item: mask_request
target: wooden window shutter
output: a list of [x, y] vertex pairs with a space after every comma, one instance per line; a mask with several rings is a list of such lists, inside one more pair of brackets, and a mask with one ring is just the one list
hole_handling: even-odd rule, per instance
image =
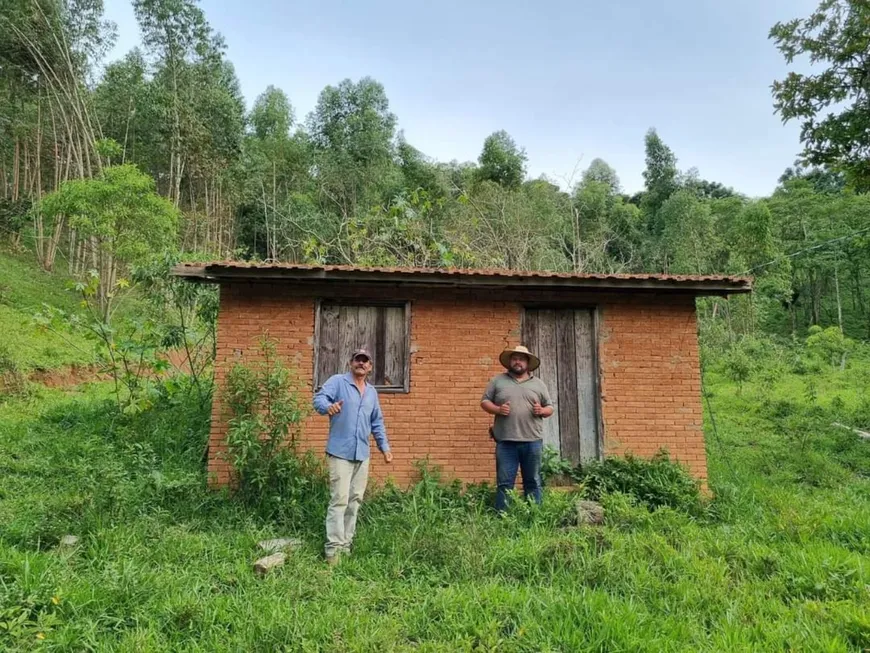
[[320, 302], [317, 314], [315, 369], [315, 386], [319, 387], [331, 375], [347, 371], [347, 362], [355, 348], [364, 347], [370, 351], [373, 361], [373, 369], [369, 381], [381, 390], [408, 392], [409, 350], [409, 308], [408, 304], [396, 305], [360, 305]]

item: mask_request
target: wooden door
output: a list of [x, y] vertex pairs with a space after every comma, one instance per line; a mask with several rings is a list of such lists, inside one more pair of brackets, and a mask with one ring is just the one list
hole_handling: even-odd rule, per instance
[[559, 452], [562, 457], [576, 463], [598, 458], [601, 454], [599, 443], [599, 394], [597, 374], [597, 357], [594, 312], [590, 309], [535, 309], [524, 310], [522, 343], [541, 358], [541, 365], [536, 373], [547, 386], [555, 409], [554, 415], [545, 420], [544, 443]]

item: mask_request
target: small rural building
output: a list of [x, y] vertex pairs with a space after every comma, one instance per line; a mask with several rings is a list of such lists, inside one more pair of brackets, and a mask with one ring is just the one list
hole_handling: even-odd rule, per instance
[[[489, 378], [503, 371], [497, 359], [503, 348], [523, 343], [542, 359], [538, 374], [548, 386], [557, 412], [545, 422], [545, 443], [575, 462], [628, 452], [647, 457], [664, 447], [701, 479], [706, 478], [695, 298], [699, 296], [750, 292], [749, 279], [721, 276], [684, 276], [641, 274], [576, 274], [495, 270], [418, 269], [223, 262], [177, 266], [173, 273], [188, 280], [220, 284], [215, 393], [209, 449], [209, 468], [214, 485], [228, 484], [232, 473], [225, 458], [226, 417], [221, 404], [221, 390], [228, 368], [254, 350], [263, 333], [275, 340], [280, 357], [299, 374], [309, 395], [332, 374], [345, 371], [352, 350], [363, 345], [374, 354], [372, 381], [379, 391], [395, 461], [389, 467], [375, 455], [371, 470], [376, 479], [391, 476], [401, 486], [414, 481], [414, 462], [427, 458], [448, 477], [470, 482], [495, 481], [494, 445], [487, 433], [492, 419], [478, 407]], [[327, 418], [314, 414], [305, 423], [301, 446], [324, 451], [328, 428]]]

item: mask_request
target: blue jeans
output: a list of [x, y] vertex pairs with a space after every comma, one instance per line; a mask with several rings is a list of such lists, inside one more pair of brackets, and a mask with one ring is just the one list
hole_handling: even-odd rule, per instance
[[533, 498], [535, 502], [540, 504], [542, 500], [542, 492], [541, 469], [543, 444], [541, 440], [530, 442], [504, 441], [496, 442], [496, 461], [497, 491], [495, 505], [497, 511], [505, 511], [507, 504], [506, 491], [514, 489], [518, 467], [522, 471], [524, 495], [526, 499]]

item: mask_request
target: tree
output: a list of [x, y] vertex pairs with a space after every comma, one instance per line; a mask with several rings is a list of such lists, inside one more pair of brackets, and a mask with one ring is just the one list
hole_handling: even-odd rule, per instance
[[656, 215], [663, 204], [678, 188], [678, 177], [677, 160], [671, 149], [665, 144], [654, 129], [650, 129], [645, 136], [646, 167], [643, 174], [646, 185], [646, 192], [642, 199], [642, 206], [653, 234], [660, 235], [663, 225]]
[[525, 168], [527, 157], [524, 149], [518, 148], [511, 136], [506, 132], [502, 130], [493, 133], [485, 139], [483, 147], [479, 160], [478, 179], [491, 181], [504, 187], [514, 189], [519, 187], [525, 175]]
[[301, 252], [299, 246], [306, 236], [305, 218], [310, 212], [310, 198], [299, 198], [298, 193], [309, 186], [308, 170], [310, 163], [308, 141], [302, 134], [290, 135], [294, 120], [294, 112], [290, 101], [282, 90], [269, 86], [256, 100], [248, 117], [249, 133], [245, 138], [243, 159], [244, 183], [243, 203], [237, 216], [239, 242], [248, 248], [250, 253], [272, 260], [299, 260]]
[[683, 189], [677, 192], [667, 199], [658, 212], [662, 227], [660, 262], [662, 270], [667, 273], [688, 274], [704, 274], [712, 272], [712, 262], [716, 247], [713, 229], [713, 223], [709, 204], [702, 202], [691, 191]]
[[158, 131], [157, 124], [160, 118], [153, 104], [154, 90], [146, 77], [147, 64], [140, 50], [134, 49], [121, 60], [108, 64], [94, 92], [94, 106], [104, 137], [111, 138], [122, 145], [121, 163], [133, 160], [148, 171], [155, 167], [153, 141]]
[[[246, 142], [246, 161], [248, 169], [249, 186], [247, 190], [253, 203], [262, 214], [265, 249], [263, 253], [266, 259], [275, 260], [279, 258], [279, 215], [279, 188], [283, 199], [287, 192], [286, 158], [290, 145], [290, 129], [294, 120], [293, 108], [284, 92], [270, 85], [256, 100], [247, 120], [252, 133]], [[253, 245], [257, 250], [256, 239]]]
[[626, 203], [619, 192], [620, 184], [616, 172], [603, 160], [595, 159], [583, 174], [571, 197], [568, 226], [565, 231], [565, 249], [571, 260], [573, 271], [624, 271], [639, 264], [639, 210], [634, 206]]
[[779, 184], [783, 184], [794, 179], [805, 179], [811, 181], [817, 193], [837, 194], [843, 191], [846, 186], [846, 181], [843, 173], [826, 168], [816, 167], [804, 167], [800, 161], [796, 161], [793, 166], [788, 167], [778, 179]]
[[394, 141], [396, 118], [389, 110], [389, 103], [382, 85], [370, 77], [366, 77], [355, 83], [347, 79], [335, 86], [327, 86], [320, 94], [317, 104], [307, 120], [308, 131], [313, 149], [316, 181], [325, 212], [338, 213], [339, 220], [345, 222], [383, 200], [384, 191], [393, 186], [393, 180], [398, 173], [394, 160]]
[[181, 182], [186, 162], [183, 142], [185, 127], [183, 118], [185, 113], [184, 96], [185, 76], [188, 61], [198, 49], [203, 49], [210, 36], [210, 29], [201, 10], [192, 0], [134, 0], [133, 5], [135, 14], [143, 35], [143, 42], [150, 52], [155, 53], [158, 63], [158, 73], [154, 78], [162, 92], [159, 97], [163, 100], [167, 117], [169, 158], [167, 189], [167, 196], [178, 206], [181, 198]]
[[620, 180], [616, 172], [610, 165], [600, 158], [596, 158], [591, 162], [589, 166], [582, 175], [581, 184], [587, 184], [590, 182], [597, 182], [605, 184], [610, 190], [611, 194], [619, 194], [621, 190]]
[[53, 189], [64, 179], [88, 176], [99, 168], [100, 162], [93, 147], [99, 131], [90, 113], [87, 83], [98, 59], [114, 42], [114, 25], [102, 19], [102, 0], [5, 0], [0, 11], [0, 178], [3, 182], [3, 191], [14, 203], [21, 198], [38, 199], [46, 189]]
[[58, 191], [47, 195], [37, 209], [51, 219], [57, 220], [59, 216], [67, 216], [70, 228], [75, 230], [88, 244], [90, 258], [100, 280], [96, 292], [102, 317], [108, 322], [115, 293], [125, 283], [119, 275], [172, 247], [175, 241], [178, 214], [171, 203], [157, 195], [153, 179], [130, 164], [106, 166], [96, 178], [65, 182]]
[[447, 197], [450, 192], [449, 181], [445, 172], [430, 160], [421, 152], [406, 141], [403, 133], [399, 132], [397, 140], [397, 154], [398, 164], [403, 176], [403, 184], [405, 189], [412, 191], [423, 189], [431, 196], [437, 198]]
[[[870, 234], [866, 231], [870, 220], [870, 196], [844, 191], [839, 193], [819, 192], [812, 179], [794, 178], [781, 185], [766, 203], [770, 210], [775, 238], [791, 260], [791, 296], [787, 304], [791, 319], [792, 330], [813, 324], [838, 323], [847, 334], [870, 328], [870, 318], [865, 291], [870, 253]], [[851, 311], [846, 312], [851, 299]]]
[[289, 139], [290, 129], [295, 120], [294, 110], [289, 100], [283, 91], [270, 84], [263, 93], [258, 96], [248, 117], [248, 122], [255, 137], [261, 140], [273, 140], [279, 142]]
[[537, 180], [525, 183], [517, 190], [507, 188], [489, 180], [476, 182], [472, 192], [460, 196], [458, 210], [448, 218], [446, 230], [449, 241], [461, 264], [472, 267], [491, 267], [524, 270], [549, 269], [570, 269], [560, 247], [560, 212], [565, 212], [567, 195], [545, 180]]
[[800, 56], [806, 55], [811, 63], [825, 69], [813, 75], [791, 72], [782, 80], [774, 81], [772, 88], [775, 108], [785, 122], [800, 120], [804, 158], [811, 164], [831, 167], [845, 171], [857, 188], [870, 189], [870, 87], [867, 82], [870, 66], [870, 3], [858, 0], [823, 0], [808, 18], [776, 23], [769, 35], [790, 65]]
[[699, 177], [696, 170], [692, 167], [684, 177], [681, 185], [695, 193], [700, 199], [723, 199], [737, 195], [733, 188], [727, 187], [719, 182], [712, 182]]
[[134, 9], [149, 57], [151, 78], [148, 83], [150, 106], [157, 118], [151, 124], [152, 146], [149, 150], [149, 170], [156, 180], [160, 191], [186, 213], [181, 232], [181, 244], [184, 249], [225, 256], [234, 244], [234, 216], [241, 185], [239, 163], [244, 132], [245, 107], [233, 66], [225, 57], [226, 46], [221, 36], [213, 31], [194, 0], [135, 0]]

